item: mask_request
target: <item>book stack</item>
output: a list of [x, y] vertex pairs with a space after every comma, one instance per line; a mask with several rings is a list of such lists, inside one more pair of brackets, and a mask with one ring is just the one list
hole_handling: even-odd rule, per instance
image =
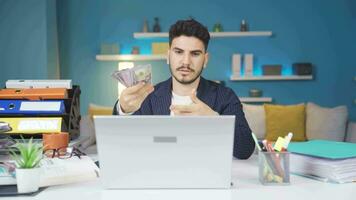
[[6, 88], [0, 90], [0, 134], [7, 134], [14, 138], [18, 138], [21, 134], [26, 138], [34, 137], [35, 138], [41, 138], [43, 133], [52, 133], [69, 132], [71, 140], [79, 137], [80, 111], [79, 103], [80, 99], [80, 90], [79, 86], [72, 86], [71, 80], [8, 80], [6, 83]]
[[290, 171], [296, 174], [308, 177], [327, 182], [342, 183], [356, 182], [356, 144], [354, 143], [339, 142], [323, 140], [312, 140], [307, 142], [294, 142], [290, 144], [288, 150], [293, 153], [290, 156]]
[[75, 156], [68, 159], [52, 158], [43, 159], [41, 162], [41, 167], [43, 171], [40, 178], [40, 187], [46, 186], [59, 185], [80, 182], [88, 181], [97, 179], [99, 176], [99, 168], [90, 157], [86, 156], [82, 156], [79, 158]]
[[[78, 157], [74, 156], [68, 159], [52, 158], [44, 158], [41, 162], [40, 166], [42, 171], [40, 178], [40, 187], [51, 186], [56, 185], [60, 185], [72, 183], [88, 181], [97, 179], [99, 176], [99, 168], [89, 156], [85, 156]], [[2, 187], [5, 185], [16, 185], [16, 179], [14, 174], [15, 168], [15, 164], [11, 162], [8, 161], [0, 163], [0, 186]], [[1, 197], [1, 192], [5, 192], [3, 189], [0, 193]]]

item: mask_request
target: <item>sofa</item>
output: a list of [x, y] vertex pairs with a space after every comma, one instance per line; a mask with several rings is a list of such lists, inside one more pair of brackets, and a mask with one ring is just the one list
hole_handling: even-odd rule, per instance
[[[273, 123], [280, 127], [285, 127], [285, 129], [279, 133], [277, 133], [273, 140], [277, 137], [286, 135], [288, 130], [293, 128], [296, 132], [300, 131], [303, 137], [299, 139], [297, 137], [295, 141], [302, 141], [314, 139], [333, 140], [331, 141], [349, 142], [356, 143], [356, 122], [352, 122], [348, 120], [348, 112], [346, 106], [339, 106], [331, 108], [323, 107], [311, 102], [292, 105], [259, 105], [243, 104], [243, 109], [247, 120], [251, 129], [260, 140], [267, 138], [270, 138], [271, 130], [273, 131]], [[299, 130], [295, 130], [294, 126], [299, 126]], [[304, 107], [304, 109], [298, 109]]]
[[[305, 139], [322, 139], [338, 141], [342, 141], [356, 143], [356, 122], [352, 122], [348, 121], [347, 116], [348, 115], [346, 106], [340, 106], [333, 108], [326, 108], [310, 102], [305, 104], [304, 103], [296, 105], [305, 105], [304, 113], [301, 114], [306, 117], [300, 123], [305, 129]], [[80, 144], [87, 154], [96, 154], [95, 135], [95, 130], [93, 120], [93, 115], [112, 115], [112, 107], [102, 106], [93, 104], [89, 104], [88, 111], [88, 115], [83, 116], [80, 123], [81, 137], [87, 138]], [[266, 116], [265, 105], [255, 105], [242, 103], [243, 111], [252, 131], [256, 134], [257, 138], [261, 140], [266, 138]], [[280, 133], [280, 136], [284, 136], [286, 133]], [[279, 127], [279, 122], [276, 123]], [[293, 104], [288, 106], [294, 106]]]
[[93, 118], [94, 115], [112, 115], [112, 107], [98, 105], [90, 103], [88, 107], [88, 114], [84, 116], [82, 116], [80, 123], [80, 136], [85, 139], [79, 143], [82, 150], [87, 154], [96, 154], [97, 152], [96, 145], [95, 130]]

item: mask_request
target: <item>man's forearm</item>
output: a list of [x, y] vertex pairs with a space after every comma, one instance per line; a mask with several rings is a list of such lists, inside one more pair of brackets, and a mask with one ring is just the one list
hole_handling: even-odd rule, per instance
[[[248, 159], [252, 154], [254, 150], [255, 146], [255, 144], [252, 138], [251, 132], [250, 128], [243, 125], [241, 127], [241, 125], [235, 127], [235, 132], [234, 149], [233, 153], [234, 157], [238, 158], [239, 159]], [[236, 123], [238, 123], [237, 120], [240, 120], [236, 118]]]

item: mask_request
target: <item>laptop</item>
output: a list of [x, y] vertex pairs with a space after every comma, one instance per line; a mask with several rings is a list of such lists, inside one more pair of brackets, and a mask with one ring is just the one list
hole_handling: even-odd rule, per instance
[[213, 189], [231, 188], [231, 170], [233, 155], [233, 148], [235, 121], [235, 116], [152, 116], [94, 116], [97, 145], [100, 164], [100, 178], [105, 189], [154, 189], [163, 188], [167, 189], [200, 188]]

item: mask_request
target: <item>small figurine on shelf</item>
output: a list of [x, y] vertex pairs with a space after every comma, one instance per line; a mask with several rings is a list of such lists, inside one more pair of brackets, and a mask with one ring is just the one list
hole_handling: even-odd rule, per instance
[[249, 92], [249, 96], [252, 97], [262, 97], [262, 90], [254, 88], [255, 89], [250, 89]]
[[240, 29], [241, 32], [247, 32], [248, 30], [248, 26], [246, 20], [243, 19], [241, 22]]
[[133, 46], [131, 52], [131, 54], [138, 55], [136, 54], [140, 54], [140, 50], [138, 46]]
[[142, 30], [142, 32], [147, 33], [145, 32], [149, 32], [148, 22], [146, 18], [144, 21], [144, 22]]
[[159, 24], [159, 18], [157, 17], [154, 18], [155, 22], [153, 28], [153, 32], [161, 32], [161, 28]]
[[221, 24], [220, 23], [216, 23], [213, 28], [213, 32], [222, 32], [223, 30], [223, 28]]

